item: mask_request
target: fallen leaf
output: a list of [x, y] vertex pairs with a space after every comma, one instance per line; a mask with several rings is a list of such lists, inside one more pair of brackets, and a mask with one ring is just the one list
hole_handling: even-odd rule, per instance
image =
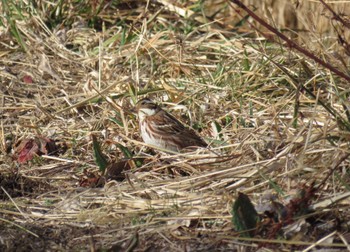
[[105, 176], [107, 180], [112, 180], [123, 181], [126, 177], [123, 171], [132, 169], [131, 168], [129, 162], [133, 162], [130, 160], [131, 161], [125, 160], [123, 160], [109, 165], [106, 170], [106, 174]]
[[33, 80], [31, 76], [27, 75], [26, 75], [24, 76], [23, 77], [23, 82], [27, 84], [32, 84], [33, 82]]
[[53, 155], [57, 153], [59, 149], [59, 147], [57, 146], [55, 141], [49, 138], [41, 136], [36, 136], [34, 139], [28, 138], [23, 139], [17, 146], [15, 150], [15, 152], [17, 155], [17, 159], [19, 163], [24, 163], [24, 162], [32, 160], [35, 155], [39, 156], [44, 154], [47, 155]]
[[34, 155], [38, 154], [39, 148], [37, 144], [34, 140], [35, 139], [24, 139], [17, 148], [18, 157], [18, 161], [19, 163], [23, 163], [32, 159]]

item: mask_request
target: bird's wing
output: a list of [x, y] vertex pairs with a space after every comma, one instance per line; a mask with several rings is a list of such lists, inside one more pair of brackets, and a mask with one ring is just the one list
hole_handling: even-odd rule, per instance
[[180, 141], [183, 147], [192, 146], [199, 146], [206, 147], [207, 143], [199, 136], [197, 134], [194, 130], [186, 127], [179, 121], [173, 116], [165, 111], [161, 110], [154, 116], [158, 116], [153, 120], [153, 128], [157, 130], [161, 134], [169, 136], [179, 137], [184, 141]]
[[170, 114], [163, 110], [160, 110], [153, 118], [154, 124], [158, 130], [165, 133], [166, 134], [180, 134], [184, 130], [186, 129], [184, 125], [174, 117]]

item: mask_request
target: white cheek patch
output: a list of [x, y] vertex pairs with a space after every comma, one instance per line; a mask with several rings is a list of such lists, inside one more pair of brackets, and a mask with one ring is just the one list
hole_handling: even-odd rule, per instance
[[139, 110], [140, 113], [145, 115], [147, 116], [151, 116], [155, 114], [156, 112], [156, 110], [154, 109], [143, 108]]

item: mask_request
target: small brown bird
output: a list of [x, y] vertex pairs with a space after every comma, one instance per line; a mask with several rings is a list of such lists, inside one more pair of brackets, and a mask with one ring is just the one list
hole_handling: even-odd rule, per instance
[[198, 136], [194, 130], [186, 127], [173, 116], [165, 111], [158, 105], [147, 98], [141, 100], [136, 104], [135, 109], [139, 118], [139, 125], [143, 141], [147, 144], [155, 146], [159, 148], [177, 152], [187, 147], [207, 147], [207, 143], [199, 136]]

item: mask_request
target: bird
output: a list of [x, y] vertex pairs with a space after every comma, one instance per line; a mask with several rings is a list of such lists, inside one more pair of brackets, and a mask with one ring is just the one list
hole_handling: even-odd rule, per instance
[[166, 151], [177, 152], [189, 147], [206, 147], [209, 145], [192, 129], [185, 126], [172, 115], [167, 112], [154, 102], [148, 98], [144, 98], [137, 102], [133, 110], [138, 114], [139, 126], [142, 138], [145, 143]]

